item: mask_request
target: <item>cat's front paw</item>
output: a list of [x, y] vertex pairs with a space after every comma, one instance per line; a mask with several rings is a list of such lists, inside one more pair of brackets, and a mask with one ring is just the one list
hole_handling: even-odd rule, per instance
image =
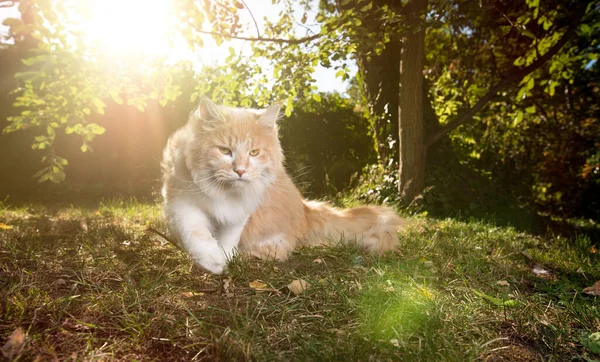
[[216, 243], [202, 243], [202, 245], [190, 250], [190, 254], [197, 267], [208, 272], [215, 274], [222, 274], [226, 270], [227, 262], [227, 258], [222, 248]]
[[207, 258], [194, 258], [194, 262], [197, 267], [207, 272], [214, 274], [222, 274], [225, 272], [227, 264], [226, 261], [207, 260]]

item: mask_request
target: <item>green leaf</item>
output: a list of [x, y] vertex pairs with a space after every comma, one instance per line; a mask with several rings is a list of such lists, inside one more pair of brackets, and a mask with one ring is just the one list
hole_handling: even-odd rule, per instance
[[118, 104], [121, 105], [125, 104], [124, 103], [123, 99], [121, 98], [117, 92], [111, 92], [110, 95], [113, 101]]
[[531, 32], [527, 30], [523, 30], [522, 33], [524, 35], [530, 38], [535, 40], [536, 39], [538, 38]]
[[582, 345], [586, 347], [592, 352], [600, 355], [600, 332], [597, 332], [593, 333], [587, 333], [580, 338]]
[[97, 98], [93, 98], [92, 101], [92, 102], [96, 108], [96, 112], [102, 115], [104, 114], [104, 110], [106, 106], [106, 105], [101, 99]]
[[369, 10], [373, 7], [373, 3], [371, 2], [370, 1], [367, 5], [363, 6], [360, 10], [363, 12], [365, 12]]
[[530, 90], [534, 88], [535, 83], [535, 79], [531, 76], [528, 81], [526, 86], [527, 90]]
[[512, 299], [505, 300], [495, 297], [493, 297], [482, 292], [477, 290], [473, 290], [474, 293], [478, 296], [490, 303], [496, 306], [501, 307], [513, 307], [517, 305], [517, 301], [515, 300], [510, 300]]
[[88, 151], [88, 145], [84, 143], [81, 147], [81, 151], [85, 153], [86, 152]]
[[516, 66], [523, 66], [525, 63], [525, 58], [523, 57], [519, 57], [512, 63]]
[[47, 54], [41, 54], [36, 56], [24, 59], [21, 60], [23, 64], [28, 65], [26, 66], [31, 66], [35, 64], [48, 61], [49, 57], [49, 55]]
[[513, 122], [513, 126], [516, 126], [521, 123], [524, 117], [524, 115], [522, 111], [517, 111], [516, 114], [516, 116]]
[[589, 25], [584, 23], [585, 24], [581, 24], [579, 28], [579, 34], [582, 36], [590, 36], [592, 33], [592, 29]]
[[56, 168], [58, 167], [53, 167], [52, 173], [50, 173], [48, 178], [51, 182], [55, 183], [59, 183], [65, 180], [66, 176], [63, 170]]
[[320, 103], [321, 102], [321, 98], [320, 94], [316, 93], [313, 93], [312, 96], [312, 98], [316, 101]]
[[96, 124], [90, 124], [89, 123], [88, 128], [92, 133], [97, 135], [101, 135], [105, 133], [106, 129]]

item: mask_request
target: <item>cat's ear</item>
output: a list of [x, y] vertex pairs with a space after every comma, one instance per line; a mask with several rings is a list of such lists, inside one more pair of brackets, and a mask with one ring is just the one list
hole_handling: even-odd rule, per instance
[[199, 126], [211, 128], [216, 126], [221, 123], [225, 122], [225, 118], [218, 106], [209, 99], [205, 97], [202, 97], [196, 110], [192, 114], [192, 118], [195, 124]]
[[279, 112], [281, 107], [281, 103], [276, 103], [266, 108], [262, 114], [259, 118], [259, 123], [264, 126], [267, 127], [275, 127], [277, 121], [279, 117]]

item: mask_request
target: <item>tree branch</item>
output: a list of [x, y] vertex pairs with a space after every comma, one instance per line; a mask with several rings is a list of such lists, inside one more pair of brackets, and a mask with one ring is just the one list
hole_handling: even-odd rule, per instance
[[570, 26], [554, 46], [549, 49], [546, 53], [531, 64], [523, 68], [517, 68], [512, 71], [504, 78], [496, 84], [472, 107], [460, 114], [452, 121], [439, 128], [426, 140], [426, 147], [430, 146], [439, 140], [448, 133], [463, 124], [469, 121], [492, 100], [496, 97], [497, 94], [536, 70], [542, 66], [556, 54], [560, 51], [560, 50], [575, 34], [575, 30], [577, 26]]
[[309, 42], [319, 38], [322, 34], [317, 34], [310, 36], [302, 38], [285, 39], [279, 38], [252, 37], [235, 36], [214, 32], [195, 29], [198, 33], [210, 35], [214, 36], [218, 36], [229, 39], [250, 41], [263, 42], [272, 42], [282, 44], [299, 44]]
[[243, 4], [250, 14], [251, 17], [254, 23], [257, 33], [257, 37], [261, 37], [258, 25], [256, 20], [252, 12], [248, 6], [245, 2], [244, 0], [240, 0], [242, 4]]

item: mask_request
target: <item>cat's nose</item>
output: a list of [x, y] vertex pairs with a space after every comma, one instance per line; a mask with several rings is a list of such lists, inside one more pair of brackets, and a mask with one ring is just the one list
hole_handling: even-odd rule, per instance
[[234, 170], [238, 175], [241, 179], [242, 175], [246, 172], [244, 169], [236, 169], [238, 170]]

